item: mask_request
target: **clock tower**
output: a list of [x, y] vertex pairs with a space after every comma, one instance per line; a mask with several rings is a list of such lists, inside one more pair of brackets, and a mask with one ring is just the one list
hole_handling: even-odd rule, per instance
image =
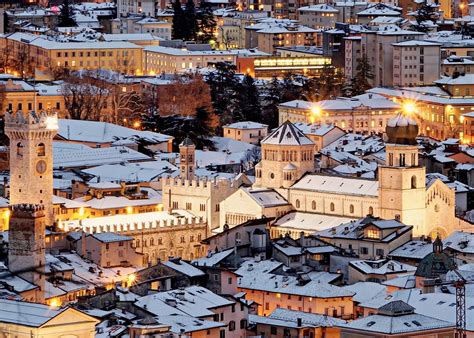
[[35, 112], [25, 113], [19, 111], [16, 113], [5, 113], [5, 134], [10, 138], [10, 204], [39, 204], [44, 206], [45, 225], [53, 225], [53, 213], [52, 198], [53, 194], [53, 160], [52, 145], [53, 139], [57, 132], [58, 126], [58, 120], [56, 114], [48, 114], [44, 112], [37, 114]]

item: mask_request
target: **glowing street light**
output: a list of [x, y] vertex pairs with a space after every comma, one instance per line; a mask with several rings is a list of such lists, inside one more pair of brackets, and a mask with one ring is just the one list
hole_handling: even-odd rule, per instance
[[132, 274], [127, 275], [127, 279], [126, 281], [127, 283], [127, 287], [131, 287], [136, 281], [137, 277], [136, 274], [132, 273]]
[[406, 114], [410, 114], [411, 115], [415, 113], [416, 111], [416, 105], [415, 103], [411, 101], [406, 101], [408, 102], [404, 102], [402, 106], [403, 110]]
[[311, 114], [310, 118], [312, 124], [313, 123], [322, 116], [322, 111], [320, 107], [315, 105], [311, 107]]

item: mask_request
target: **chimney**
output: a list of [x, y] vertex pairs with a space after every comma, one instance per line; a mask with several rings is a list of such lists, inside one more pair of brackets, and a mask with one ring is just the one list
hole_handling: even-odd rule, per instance
[[400, 214], [396, 214], [395, 216], [395, 220], [399, 222], [400, 222], [401, 218]]

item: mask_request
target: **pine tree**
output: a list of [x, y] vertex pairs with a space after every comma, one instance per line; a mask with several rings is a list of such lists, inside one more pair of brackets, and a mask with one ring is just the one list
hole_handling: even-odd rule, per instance
[[253, 78], [249, 75], [245, 75], [242, 82], [239, 86], [238, 93], [238, 103], [236, 111], [233, 116], [233, 121], [247, 121], [262, 122], [262, 111], [260, 103], [259, 91], [257, 87]]
[[234, 112], [238, 104], [238, 88], [239, 84], [235, 75], [236, 66], [234, 65], [223, 62], [217, 62], [215, 66], [216, 70], [207, 77], [206, 81], [210, 87], [212, 104], [213, 104], [214, 113], [219, 117], [220, 125], [224, 125], [232, 122], [233, 118]]
[[356, 61], [358, 62], [356, 69], [356, 74], [352, 82], [352, 95], [359, 95], [365, 93], [368, 89], [372, 88], [371, 82], [374, 78], [374, 74], [372, 72], [372, 68], [369, 63], [366, 55]]
[[282, 102], [281, 97], [282, 90], [280, 81], [275, 77], [273, 77], [269, 84], [266, 86], [265, 91], [263, 95], [262, 106], [262, 122], [266, 124], [271, 128], [274, 128], [278, 126], [278, 105]]
[[59, 16], [58, 21], [58, 26], [61, 27], [72, 27], [76, 26], [76, 23], [74, 19], [74, 15], [72, 7], [69, 2], [69, 0], [63, 0], [63, 3], [61, 7]]
[[180, 40], [185, 39], [186, 31], [186, 21], [184, 12], [181, 6], [180, 0], [175, 0], [173, 3], [173, 8], [174, 12], [172, 26], [172, 35], [173, 39], [177, 39]]
[[196, 40], [197, 28], [197, 22], [195, 5], [193, 0], [187, 0], [186, 5], [184, 12], [185, 24], [185, 39], [188, 40]]
[[428, 3], [425, 0], [415, 12], [415, 19], [417, 24], [414, 27], [414, 29], [420, 32], [424, 32], [425, 33], [429, 31], [431, 25], [427, 23], [431, 21], [434, 24], [437, 20], [439, 16], [437, 12], [436, 13], [436, 8], [434, 4]]
[[214, 34], [216, 30], [217, 24], [215, 20], [210, 6], [211, 5], [204, 1], [201, 4], [200, 11], [198, 17], [198, 24], [197, 41], [201, 43], [208, 43], [212, 42], [216, 38]]

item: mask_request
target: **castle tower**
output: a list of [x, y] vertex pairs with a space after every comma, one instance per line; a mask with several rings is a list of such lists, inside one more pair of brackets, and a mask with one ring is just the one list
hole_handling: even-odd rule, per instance
[[262, 153], [262, 161], [255, 166], [256, 176], [255, 186], [278, 189], [279, 188], [287, 188], [292, 185], [306, 173], [314, 171], [314, 143], [289, 121], [287, 121], [261, 141]]
[[11, 272], [17, 274], [29, 282], [38, 286], [38, 290], [36, 294], [35, 302], [44, 302], [45, 278], [45, 211], [43, 205], [27, 204], [11, 205], [12, 214], [10, 222], [9, 235], [8, 268]]
[[194, 178], [195, 166], [195, 146], [193, 142], [187, 136], [179, 146], [180, 156], [180, 176], [187, 180], [191, 180]]
[[418, 146], [416, 140], [418, 133], [418, 126], [414, 120], [399, 113], [396, 117], [388, 121], [386, 131], [388, 138], [386, 145], [386, 165], [379, 167], [379, 197], [380, 217], [384, 219], [389, 219], [400, 218], [400, 221], [408, 225], [413, 225], [413, 235], [417, 236], [425, 234], [425, 190], [425, 168], [419, 164], [418, 153]]
[[52, 205], [53, 187], [53, 158], [52, 145], [53, 137], [57, 134], [58, 123], [56, 115], [48, 115], [43, 112], [38, 115], [34, 113], [26, 113], [18, 112], [13, 114], [5, 113], [5, 134], [10, 138], [10, 205], [26, 203], [44, 205], [45, 213], [45, 222], [49, 225], [53, 225], [53, 209]]

